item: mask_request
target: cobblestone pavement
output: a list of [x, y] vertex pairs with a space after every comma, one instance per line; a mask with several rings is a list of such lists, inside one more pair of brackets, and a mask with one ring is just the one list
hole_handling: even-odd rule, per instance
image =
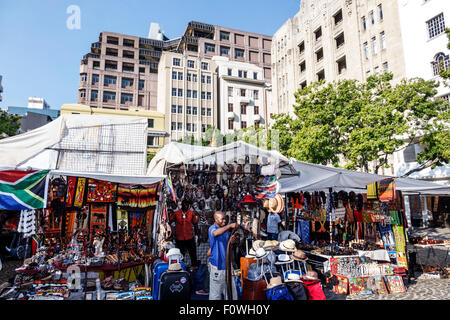
[[3, 264], [3, 268], [0, 272], [0, 285], [4, 283], [4, 282], [11, 281], [11, 278], [14, 278], [16, 273], [15, 274], [15, 269], [21, 266], [23, 262], [22, 260], [11, 260], [3, 261], [2, 259]]

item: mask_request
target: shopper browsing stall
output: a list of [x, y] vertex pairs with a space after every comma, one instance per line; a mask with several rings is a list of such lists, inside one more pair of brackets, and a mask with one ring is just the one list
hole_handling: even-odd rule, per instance
[[190, 258], [192, 262], [192, 268], [195, 269], [198, 267], [196, 248], [193, 225], [198, 223], [199, 219], [197, 214], [190, 210], [190, 204], [188, 200], [183, 200], [181, 210], [176, 211], [170, 215], [170, 219], [171, 223], [175, 221], [175, 235], [177, 247], [180, 249], [183, 254], [188, 251]]
[[210, 277], [209, 300], [222, 300], [226, 299], [225, 265], [227, 244], [230, 236], [230, 230], [237, 228], [237, 224], [233, 223], [226, 225], [226, 217], [224, 213], [220, 211], [216, 211], [214, 214], [214, 223], [208, 230], [211, 252], [208, 265]]
[[281, 219], [278, 213], [270, 212], [267, 218], [267, 235], [268, 233], [267, 239], [270, 240], [276, 240], [278, 239], [279, 225], [280, 221], [281, 223]]

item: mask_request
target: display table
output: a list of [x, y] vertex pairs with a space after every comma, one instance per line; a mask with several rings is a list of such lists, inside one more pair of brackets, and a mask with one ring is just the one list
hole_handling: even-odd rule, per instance
[[359, 257], [359, 255], [343, 255], [337, 256], [339, 255], [332, 256], [316, 253], [306, 252], [306, 253], [308, 257], [309, 258], [308, 263], [314, 266], [319, 268], [323, 268], [323, 273], [325, 273], [330, 270], [330, 259], [333, 258], [350, 258]]

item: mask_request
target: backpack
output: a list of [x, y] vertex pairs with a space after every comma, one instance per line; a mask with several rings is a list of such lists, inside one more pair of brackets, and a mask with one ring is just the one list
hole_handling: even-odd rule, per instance
[[316, 280], [311, 281], [309, 280], [303, 280], [304, 287], [308, 297], [308, 300], [326, 300], [326, 297], [323, 291], [321, 286], [320, 281]]
[[293, 300], [293, 298], [290, 294], [286, 286], [284, 285], [280, 285], [266, 290], [266, 294], [267, 300]]

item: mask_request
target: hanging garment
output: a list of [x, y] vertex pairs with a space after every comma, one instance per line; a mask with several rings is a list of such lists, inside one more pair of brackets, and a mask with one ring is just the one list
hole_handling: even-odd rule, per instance
[[27, 238], [35, 234], [36, 234], [36, 214], [35, 210], [22, 210], [20, 214], [20, 217], [18, 226], [17, 230], [19, 233], [23, 233], [23, 238]]
[[309, 221], [299, 220], [297, 226], [297, 233], [300, 237], [303, 243], [308, 244], [310, 244], [310, 223]]

